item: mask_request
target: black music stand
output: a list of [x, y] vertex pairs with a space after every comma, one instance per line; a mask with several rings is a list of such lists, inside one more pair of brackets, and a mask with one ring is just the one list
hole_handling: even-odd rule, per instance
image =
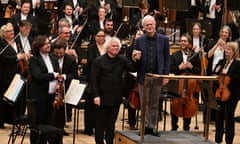
[[138, 7], [139, 1], [140, 0], [122, 0], [122, 6], [125, 7]]
[[178, 0], [166, 0], [166, 5], [167, 9], [171, 9], [179, 11], [188, 11], [189, 7], [189, 3], [188, 0], [180, 0], [182, 1]]

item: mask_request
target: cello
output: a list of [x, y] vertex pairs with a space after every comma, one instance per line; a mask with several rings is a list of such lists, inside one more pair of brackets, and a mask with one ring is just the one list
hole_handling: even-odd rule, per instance
[[[178, 91], [181, 96], [182, 97], [175, 98], [173, 99], [171, 109], [173, 113], [174, 114], [179, 117], [190, 118], [194, 116], [198, 109], [198, 103], [197, 99], [193, 96], [194, 92], [197, 92], [198, 86], [197, 81], [192, 79], [187, 80], [185, 79], [181, 80], [179, 80], [179, 84]], [[196, 56], [199, 56], [195, 54], [194, 54], [187, 60], [189, 61]], [[188, 75], [191, 73], [187, 73]]]

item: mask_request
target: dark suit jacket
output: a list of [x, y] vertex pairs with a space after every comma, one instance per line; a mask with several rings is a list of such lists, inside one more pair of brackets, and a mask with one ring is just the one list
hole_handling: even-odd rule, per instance
[[[32, 79], [29, 85], [29, 97], [33, 99], [36, 102], [42, 103], [43, 102], [48, 103], [51, 98], [49, 96], [48, 92], [49, 86], [49, 82], [54, 80], [55, 78], [53, 74], [48, 72], [47, 66], [46, 66], [44, 61], [41, 55], [35, 55], [31, 57], [29, 61], [29, 70], [31, 75], [31, 79]], [[59, 65], [57, 60], [54, 56], [50, 55], [50, 58], [55, 72], [57, 72]], [[52, 99], [53, 101], [53, 98]]]
[[20, 71], [18, 63], [19, 63], [17, 59], [17, 54], [15, 50], [10, 46], [6, 40], [2, 39], [0, 39], [0, 51], [2, 51], [8, 44], [8, 46], [5, 51], [4, 50], [2, 54], [0, 54], [0, 97], [4, 96], [3, 95], [3, 94], [10, 84], [15, 74], [19, 72]]
[[[17, 45], [19, 50], [22, 51], [23, 49], [24, 44], [21, 43], [20, 36], [18, 36], [15, 41]], [[32, 48], [32, 44], [33, 40], [31, 37], [28, 37], [28, 40], [31, 48]]]
[[171, 55], [171, 73], [178, 74], [186, 73], [199, 74], [201, 72], [201, 68], [199, 56], [197, 55], [191, 54], [194, 55], [191, 59], [192, 60], [189, 60], [193, 66], [193, 68], [191, 69], [181, 70], [179, 69], [179, 65], [180, 65], [182, 61], [183, 63], [183, 55], [181, 50], [180, 50], [176, 52]]
[[[169, 43], [168, 38], [161, 34], [156, 33], [157, 53], [157, 74], [169, 74], [170, 70], [170, 62], [169, 47]], [[136, 40], [136, 44], [134, 48], [136, 50], [140, 50], [142, 53], [141, 59], [138, 62], [137, 78], [137, 82], [140, 84], [143, 84], [144, 79], [145, 75], [145, 72], [147, 64], [147, 49], [146, 45], [147, 41], [147, 35], [145, 34], [137, 39]]]
[[[33, 16], [29, 14], [27, 17], [27, 20], [31, 22], [30, 23], [32, 24], [31, 32], [30, 35], [32, 36], [36, 36], [38, 33], [38, 22], [35, 16]], [[22, 14], [18, 13], [14, 15], [9, 19], [9, 23], [10, 21], [13, 25], [14, 27], [14, 31], [16, 35], [17, 34], [19, 33], [19, 29], [18, 27], [19, 23], [21, 20], [21, 15]]]
[[67, 54], [65, 54], [64, 57], [63, 61], [62, 74], [66, 74], [65, 87], [66, 92], [68, 88], [72, 79], [77, 78], [77, 65], [75, 59], [71, 56]]
[[[236, 101], [240, 99], [239, 83], [240, 81], [240, 61], [238, 60], [234, 60], [229, 68], [229, 69], [227, 73], [228, 77], [229, 75], [231, 79], [229, 84], [228, 87], [229, 91], [231, 92], [230, 99], [232, 99], [236, 100]], [[220, 74], [219, 72], [221, 72], [226, 63], [226, 60], [223, 60], [219, 61], [219, 62], [216, 67], [220, 66], [221, 67], [220, 70], [218, 73], [214, 73], [216, 74]]]

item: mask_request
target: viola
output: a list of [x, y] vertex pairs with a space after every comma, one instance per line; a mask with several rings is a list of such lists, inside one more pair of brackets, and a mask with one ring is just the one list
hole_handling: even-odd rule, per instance
[[229, 91], [228, 86], [230, 83], [231, 78], [228, 76], [224, 75], [220, 75], [218, 79], [219, 85], [219, 86], [215, 93], [215, 97], [219, 100], [223, 101], [227, 101], [230, 97], [230, 89]]

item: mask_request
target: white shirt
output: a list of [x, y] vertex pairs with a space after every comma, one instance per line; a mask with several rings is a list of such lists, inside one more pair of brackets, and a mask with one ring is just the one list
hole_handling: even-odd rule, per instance
[[215, 15], [215, 9], [212, 9], [213, 6], [216, 2], [216, 0], [210, 0], [209, 12], [210, 13], [206, 14], [206, 18], [207, 17], [211, 19], [215, 19], [216, 18]]
[[198, 38], [194, 38], [193, 36], [193, 47], [195, 47], [194, 51], [197, 52], [199, 52], [200, 46], [200, 39]]
[[24, 36], [23, 37], [20, 33], [19, 37], [20, 35], [20, 38], [23, 48], [24, 53], [30, 53], [31, 49], [30, 43], [29, 42], [28, 37]]
[[222, 50], [218, 47], [217, 47], [214, 53], [213, 58], [212, 71], [214, 70], [217, 64], [220, 60], [224, 58], [224, 50]]
[[[53, 66], [51, 62], [50, 58], [48, 54], [44, 54], [40, 53], [40, 55], [41, 55], [48, 70], [48, 73], [53, 73], [56, 78], [56, 74], [54, 72]], [[57, 82], [57, 80], [52, 80], [54, 81], [49, 81], [49, 88], [48, 93], [51, 94], [55, 93]]]

